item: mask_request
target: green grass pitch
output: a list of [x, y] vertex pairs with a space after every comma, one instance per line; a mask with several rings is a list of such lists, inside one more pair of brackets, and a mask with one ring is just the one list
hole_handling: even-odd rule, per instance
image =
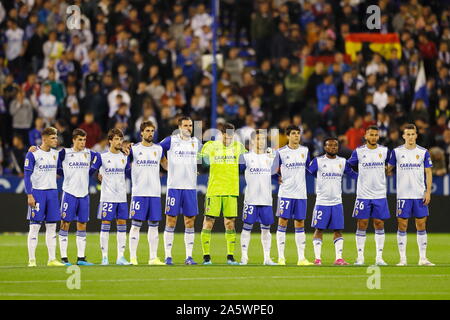
[[[138, 256], [140, 266], [103, 266], [81, 267], [81, 289], [69, 290], [66, 283], [69, 276], [66, 267], [46, 267], [47, 254], [44, 233], [40, 233], [37, 255], [38, 268], [28, 268], [26, 235], [0, 235], [0, 299], [175, 299], [179, 300], [204, 299], [249, 299], [253, 300], [266, 299], [450, 299], [450, 234], [428, 234], [428, 258], [437, 265], [433, 267], [417, 267], [418, 253], [415, 233], [409, 232], [407, 250], [409, 267], [395, 267], [399, 259], [395, 234], [387, 234], [384, 253], [384, 259], [390, 266], [380, 268], [380, 289], [367, 289], [368, 276], [367, 267], [346, 266], [342, 267], [332, 266], [334, 259], [334, 247], [331, 234], [325, 234], [322, 250], [323, 266], [297, 267], [296, 262], [297, 257], [293, 234], [288, 234], [286, 249], [287, 266], [262, 266], [262, 250], [259, 233], [255, 231], [252, 235], [249, 254], [249, 266], [229, 266], [225, 264], [226, 255], [224, 234], [218, 233], [213, 234], [211, 251], [213, 266], [184, 266], [183, 233], [176, 234], [173, 252], [175, 266], [147, 266], [148, 246], [145, 233], [141, 234]], [[87, 255], [89, 262], [100, 263], [101, 258], [98, 233], [88, 234]], [[356, 257], [354, 234], [344, 234], [344, 258], [353, 264]], [[373, 233], [368, 233], [366, 244], [366, 264], [374, 263], [374, 246]], [[197, 233], [194, 250], [194, 259], [200, 263], [202, 259], [200, 237]], [[115, 233], [110, 234], [110, 263], [116, 260]], [[307, 234], [306, 257], [313, 261], [312, 234]], [[76, 255], [75, 237], [72, 233], [69, 244], [69, 259], [74, 259]], [[273, 234], [272, 256], [276, 262], [276, 240]], [[160, 258], [164, 257], [162, 235], [160, 235]], [[240, 258], [239, 242], [236, 248], [236, 259]], [[128, 249], [125, 254], [128, 259]]]

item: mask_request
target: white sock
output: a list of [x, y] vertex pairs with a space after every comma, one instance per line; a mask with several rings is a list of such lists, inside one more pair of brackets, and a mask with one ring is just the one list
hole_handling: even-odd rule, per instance
[[52, 261], [56, 259], [56, 223], [46, 223], [46, 243], [48, 250], [49, 261]]
[[142, 224], [141, 222], [137, 223], [134, 220], [130, 229], [129, 237], [129, 241], [130, 259], [137, 259], [137, 249], [139, 241], [140, 233], [140, 229]]
[[278, 254], [278, 258], [281, 259], [285, 259], [285, 251], [286, 233], [286, 229], [287, 227], [279, 225], [276, 234], [277, 244]]
[[67, 253], [68, 243], [68, 231], [66, 231], [62, 229], [60, 229], [59, 232], [59, 241], [61, 258], [66, 258], [68, 257]]
[[242, 258], [248, 259], [248, 252], [251, 236], [251, 231], [243, 229], [241, 233], [240, 241], [241, 243]]
[[77, 257], [82, 258], [86, 257], [85, 256], [86, 240], [86, 231], [84, 230], [82, 231], [77, 231], [76, 234], [77, 253]]
[[400, 257], [401, 260], [406, 260], [406, 252], [407, 240], [407, 236], [406, 232], [403, 232], [398, 230], [397, 234], [397, 238], [398, 246]]
[[103, 222], [101, 226], [100, 239], [100, 243], [102, 254], [102, 258], [108, 258], [108, 250], [109, 240], [110, 224], [103, 224]]
[[266, 225], [261, 225], [261, 241], [263, 249], [264, 255], [264, 261], [267, 261], [271, 259], [270, 255], [271, 245], [271, 241], [272, 237], [270, 231], [270, 226]]
[[384, 229], [378, 229], [380, 230], [375, 230], [375, 235], [376, 253], [376, 258], [377, 260], [382, 259], [383, 249], [384, 249], [385, 235]]
[[191, 257], [192, 257], [192, 253], [194, 244], [195, 233], [194, 232], [194, 228], [185, 228], [184, 240], [185, 244], [186, 254], [186, 258]]
[[297, 248], [298, 257], [298, 261], [300, 261], [305, 260], [305, 256], [304, 254], [306, 243], [306, 236], [304, 230], [304, 228], [295, 228], [295, 240]]
[[425, 260], [426, 258], [427, 239], [427, 235], [426, 230], [421, 230], [423, 231], [417, 231], [417, 241], [419, 249], [420, 260]]
[[364, 251], [366, 239], [366, 230], [363, 230], [357, 229], [356, 234], [356, 245], [357, 249], [358, 259], [364, 260]]
[[127, 227], [126, 224], [117, 224], [117, 259], [119, 259], [124, 256], [124, 252], [126, 247], [126, 238], [127, 236], [126, 231]]
[[165, 258], [172, 257], [172, 250], [174, 238], [174, 227], [167, 227], [166, 225], [164, 233], [164, 242], [165, 254]]
[[314, 249], [315, 259], [321, 259], [321, 255], [322, 239], [318, 238], [314, 238], [313, 241], [313, 245]]
[[149, 251], [149, 254], [150, 260], [156, 259], [157, 257], [158, 246], [159, 240], [158, 227], [158, 223], [149, 225], [148, 232]]
[[28, 244], [28, 248], [29, 260], [36, 260], [35, 254], [36, 248], [38, 244], [38, 236], [41, 225], [39, 224], [31, 223], [29, 226], [29, 230], [27, 242]]
[[341, 259], [342, 259], [343, 245], [344, 241], [342, 237], [341, 237], [334, 240], [335, 250], [336, 260]]

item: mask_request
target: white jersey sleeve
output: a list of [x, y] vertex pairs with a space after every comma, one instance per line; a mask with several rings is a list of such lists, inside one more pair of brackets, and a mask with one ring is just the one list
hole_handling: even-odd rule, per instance
[[328, 158], [325, 154], [324, 156], [314, 158], [309, 167], [310, 172], [316, 176], [316, 205], [332, 206], [342, 203], [342, 180], [343, 174], [350, 170], [351, 170], [345, 159], [341, 157], [337, 157], [333, 159]]
[[428, 150], [419, 146], [410, 150], [403, 145], [394, 149], [389, 160], [389, 164], [396, 167], [396, 175], [397, 197], [399, 199], [422, 199], [426, 191], [425, 178], [425, 168], [429, 168], [432, 167], [432, 162]]
[[246, 185], [244, 199], [244, 203], [251, 205], [272, 206], [272, 185], [271, 178], [273, 171], [274, 156], [263, 153], [265, 154], [257, 154], [253, 152], [250, 152], [243, 155], [245, 163], [245, 177]]
[[187, 140], [183, 140], [179, 135], [173, 135], [163, 140], [160, 144], [167, 155], [168, 163], [168, 170], [167, 187], [173, 189], [186, 189], [193, 190], [197, 189], [197, 172], [198, 154], [201, 149], [201, 143], [197, 138], [193, 137]]
[[286, 146], [278, 150], [277, 155], [280, 167], [282, 182], [279, 189], [278, 196], [280, 197], [294, 199], [307, 199], [306, 178], [306, 168], [310, 162], [308, 148], [300, 146], [296, 149], [292, 149]]
[[387, 181], [385, 172], [385, 168], [388, 158], [388, 149], [383, 146], [378, 146], [374, 149], [370, 149], [365, 145], [354, 150], [352, 155], [348, 162], [351, 166], [358, 166], [357, 195], [357, 199], [382, 199], [386, 198], [387, 188]]
[[58, 151], [51, 149], [47, 152], [42, 150], [43, 149], [38, 148], [38, 150], [33, 153], [29, 152], [26, 157], [24, 167], [25, 170], [33, 171], [30, 178], [32, 189], [39, 190], [44, 190], [57, 189], [57, 171], [58, 155]]
[[129, 168], [128, 157], [121, 153], [116, 154], [114, 153], [108, 152], [100, 155], [99, 161], [95, 163], [95, 168], [100, 167], [100, 173], [102, 176], [101, 191], [100, 202], [107, 202], [120, 203], [127, 202], [126, 180], [125, 173]]
[[72, 149], [74, 148], [64, 148], [59, 153], [59, 161], [61, 164], [63, 171], [64, 179], [62, 188], [64, 192], [68, 193], [76, 197], [85, 197], [89, 192], [89, 173], [90, 165], [95, 153], [87, 149], [77, 152]]
[[132, 146], [130, 153], [131, 163], [131, 172], [132, 196], [155, 197], [161, 197], [160, 167], [160, 163], [163, 152], [162, 146], [155, 144], [147, 147], [140, 143]]

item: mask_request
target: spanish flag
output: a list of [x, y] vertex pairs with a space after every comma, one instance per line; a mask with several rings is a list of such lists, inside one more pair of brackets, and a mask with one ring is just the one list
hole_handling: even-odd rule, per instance
[[350, 55], [352, 61], [356, 60], [357, 53], [362, 50], [365, 45], [372, 51], [380, 54], [387, 59], [389, 59], [391, 55], [391, 51], [393, 48], [397, 49], [397, 58], [401, 59], [401, 53], [402, 53], [400, 40], [398, 34], [396, 33], [379, 34], [375, 33], [349, 33], [345, 38], [345, 49], [347, 54]]

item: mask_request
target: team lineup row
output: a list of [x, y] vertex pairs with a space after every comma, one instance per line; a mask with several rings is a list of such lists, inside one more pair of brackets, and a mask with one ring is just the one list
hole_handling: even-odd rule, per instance
[[[286, 265], [284, 253], [288, 220], [294, 220], [295, 234], [299, 265], [321, 265], [321, 251], [323, 230], [333, 229], [336, 259], [334, 265], [349, 265], [342, 257], [344, 220], [342, 201], [342, 176], [346, 174], [357, 178], [357, 194], [353, 214], [357, 221], [356, 241], [358, 254], [356, 265], [364, 265], [364, 248], [369, 219], [372, 218], [375, 230], [376, 264], [386, 265], [382, 257], [384, 245], [384, 220], [390, 217], [386, 196], [386, 176], [396, 171], [397, 187], [397, 204], [396, 213], [398, 224], [397, 239], [401, 266], [406, 265], [406, 231], [409, 218], [415, 218], [419, 251], [419, 265], [433, 265], [426, 257], [427, 236], [426, 225], [432, 185], [431, 160], [428, 151], [416, 144], [417, 132], [414, 125], [406, 125], [403, 134], [405, 144], [391, 151], [378, 144], [378, 127], [368, 127], [365, 137], [366, 144], [356, 149], [348, 160], [337, 156], [338, 140], [330, 137], [324, 140], [325, 155], [310, 160], [307, 148], [300, 145], [301, 133], [299, 127], [291, 126], [287, 129], [288, 145], [273, 152], [267, 148], [267, 135], [263, 129], [252, 132], [249, 152], [241, 143], [234, 140], [234, 126], [226, 123], [219, 139], [203, 144], [192, 135], [193, 123], [189, 117], [182, 117], [178, 123], [178, 132], [157, 143], [153, 143], [154, 125], [146, 121], [140, 127], [142, 139], [140, 143], [127, 147], [123, 146], [123, 133], [115, 128], [108, 133], [109, 151], [100, 155], [85, 148], [86, 134], [81, 128], [73, 130], [73, 147], [57, 150], [56, 129], [50, 127], [43, 130], [41, 147], [32, 147], [25, 160], [25, 188], [28, 195], [28, 218], [30, 225], [28, 240], [29, 266], [36, 266], [35, 250], [42, 221], [46, 226], [46, 241], [49, 257], [48, 266], [70, 265], [67, 254], [69, 225], [73, 221], [77, 221], [77, 265], [93, 265], [85, 258], [86, 236], [86, 225], [89, 219], [88, 177], [97, 172], [101, 183], [101, 191], [98, 217], [101, 221], [100, 242], [103, 266], [109, 264], [108, 249], [110, 227], [113, 220], [117, 223], [117, 265], [138, 264], [136, 253], [143, 222], [148, 221], [149, 265], [171, 265], [175, 226], [179, 215], [184, 215], [186, 257], [185, 264], [192, 265], [197, 264], [192, 257], [195, 234], [194, 221], [198, 214], [197, 193], [197, 167], [199, 158], [202, 164], [210, 168], [201, 235], [204, 265], [212, 264], [210, 250], [211, 234], [216, 218], [223, 216], [227, 246], [227, 265], [244, 265], [248, 263], [248, 252], [252, 228], [256, 221], [260, 223], [265, 265]], [[305, 258], [306, 238], [304, 228], [306, 213], [306, 173], [316, 176], [316, 201], [312, 215], [313, 241], [315, 259], [313, 264]], [[168, 172], [165, 212], [166, 220], [164, 235], [165, 261], [161, 261], [157, 256], [159, 242], [158, 225], [162, 218], [160, 172], [160, 165]], [[234, 260], [236, 241], [235, 221], [238, 215], [239, 171], [244, 172], [246, 184], [242, 217], [244, 223], [240, 238], [241, 250], [241, 262]], [[270, 255], [272, 238], [269, 227], [275, 222], [272, 209], [272, 175], [278, 175], [280, 184], [277, 209], [278, 225], [276, 234], [278, 253], [278, 263], [273, 262]], [[61, 220], [59, 235], [61, 262], [56, 259], [56, 222]], [[129, 235], [130, 263], [124, 256], [127, 239], [127, 218], [132, 220]], [[125, 177], [132, 178], [131, 203], [128, 211]], [[59, 202], [56, 184], [57, 175], [63, 176], [63, 194]]]

